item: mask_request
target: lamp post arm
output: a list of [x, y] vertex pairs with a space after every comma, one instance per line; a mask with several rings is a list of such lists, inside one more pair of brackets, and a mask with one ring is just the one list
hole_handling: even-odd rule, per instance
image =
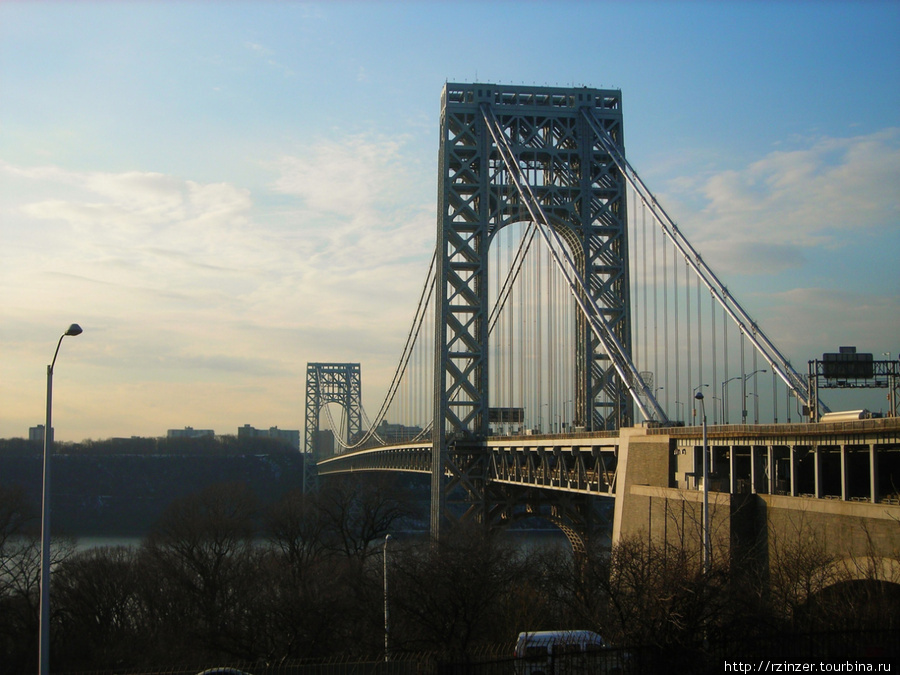
[[48, 375], [52, 377], [53, 369], [55, 365], [61, 345], [62, 341], [67, 334], [64, 334], [60, 336], [51, 364], [48, 367]]

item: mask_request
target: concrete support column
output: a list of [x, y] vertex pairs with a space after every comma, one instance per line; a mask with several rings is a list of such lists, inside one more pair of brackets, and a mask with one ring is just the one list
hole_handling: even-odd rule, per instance
[[870, 499], [873, 504], [879, 502], [878, 487], [878, 468], [876, 448], [875, 443], [869, 445], [869, 471], [870, 493]]
[[750, 454], [750, 471], [751, 493], [754, 494], [758, 493], [757, 486], [756, 456], [756, 446], [752, 445], [749, 446]]
[[848, 448], [845, 444], [841, 446], [840, 457], [841, 494], [841, 501], [847, 501], [849, 497], [848, 468]]
[[818, 447], [812, 448], [814, 455], [814, 494], [815, 498], [821, 498], [821, 472], [820, 451]]
[[729, 490], [731, 494], [736, 494], [736, 467], [735, 446], [731, 445], [729, 448], [729, 484], [730, 488]]
[[774, 456], [774, 447], [770, 444], [767, 448], [767, 462], [768, 484], [768, 494], [775, 494], [776, 490], [776, 466]]
[[796, 481], [796, 471], [797, 467], [796, 450], [796, 446], [792, 445], [789, 446], [790, 482], [790, 496], [797, 496]]

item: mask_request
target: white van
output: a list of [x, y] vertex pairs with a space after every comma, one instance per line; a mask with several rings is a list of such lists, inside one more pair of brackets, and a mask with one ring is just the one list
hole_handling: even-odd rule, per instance
[[519, 634], [515, 648], [516, 664], [516, 675], [594, 675], [600, 673], [617, 673], [622, 671], [622, 656], [616, 650], [600, 653], [608, 647], [602, 637], [595, 632], [584, 630], [565, 630], [561, 631], [547, 631], [525, 632]]

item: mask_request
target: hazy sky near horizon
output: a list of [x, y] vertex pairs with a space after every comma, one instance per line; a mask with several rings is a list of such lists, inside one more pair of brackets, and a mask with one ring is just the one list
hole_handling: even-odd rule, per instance
[[233, 434], [241, 424], [302, 430], [306, 362], [361, 362], [366, 410], [376, 411], [399, 358], [434, 244], [440, 92], [446, 81], [621, 88], [628, 158], [695, 246], [791, 360], [800, 364], [847, 343], [877, 354], [900, 352], [900, 2], [511, 2], [176, 2], [25, 2], [0, 2], [0, 435], [19, 438], [44, 419], [46, 368], [61, 333], [75, 321], [85, 332], [63, 342], [54, 378], [54, 424], [58, 440], [158, 435], [187, 425]]

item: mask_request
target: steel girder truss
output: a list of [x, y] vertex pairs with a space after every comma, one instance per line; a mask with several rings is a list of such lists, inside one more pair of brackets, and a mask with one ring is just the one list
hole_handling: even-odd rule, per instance
[[[538, 442], [509, 438], [493, 438], [486, 448], [459, 443], [450, 447], [450, 464], [445, 475], [452, 487], [450, 491], [448, 518], [454, 521], [470, 518], [483, 510], [488, 523], [504, 526], [525, 518], [539, 517], [555, 524], [565, 533], [576, 553], [584, 552], [592, 534], [606, 530], [610, 501], [596, 497], [613, 497], [616, 483], [617, 448], [614, 444], [591, 443], [579, 446], [552, 444], [546, 447]], [[318, 465], [319, 475], [338, 474], [357, 471], [399, 471], [431, 474], [432, 452], [431, 443], [407, 443], [386, 448], [380, 447], [356, 451], [325, 460]], [[466, 467], [481, 462], [481, 453], [487, 451], [487, 487], [465, 483]], [[470, 499], [453, 499], [466, 496], [469, 489], [484, 497], [484, 503], [476, 504]]]
[[[635, 382], [629, 372], [623, 383], [623, 367], [609, 352], [624, 356], [628, 366], [631, 342], [625, 179], [580, 111], [587, 107], [619, 145], [623, 143], [621, 93], [616, 90], [523, 87], [477, 84], [446, 84], [442, 96], [437, 238], [434, 446], [432, 470], [432, 535], [439, 536], [439, 521], [446, 513], [448, 491], [455, 486], [465, 487], [473, 504], [472, 516], [484, 520], [489, 501], [485, 491], [488, 453], [472, 451], [463, 462], [452, 460], [449, 445], [485, 438], [488, 432], [488, 248], [495, 234], [506, 225], [537, 220], [535, 209], [541, 213], [542, 237], [551, 228], [557, 240], [564, 240], [575, 277], [580, 281], [574, 299], [583, 309], [576, 322], [575, 422], [590, 429], [615, 429], [634, 423]], [[584, 307], [596, 313], [604, 336], [585, 317]], [[445, 472], [453, 476], [449, 485], [442, 485]]]
[[319, 438], [319, 419], [322, 408], [329, 403], [336, 403], [342, 406], [344, 411], [342, 428], [337, 431], [340, 437], [338, 441], [348, 445], [360, 436], [362, 429], [361, 379], [360, 363], [308, 363], [306, 386], [304, 466], [304, 490], [308, 492], [317, 489], [317, 473], [314, 465], [321, 457], [317, 445]]
[[513, 446], [501, 449], [494, 448], [491, 457], [491, 480], [518, 485], [526, 485], [599, 495], [614, 496], [617, 460], [616, 447], [609, 447], [605, 452], [598, 448], [564, 448], [560, 446], [539, 449], [534, 453]]
[[559, 445], [534, 447], [510, 445], [502, 448], [492, 444], [489, 476], [492, 499], [489, 515], [491, 523], [507, 524], [525, 518], [538, 516], [555, 524], [565, 533], [576, 555], [586, 554], [589, 538], [607, 525], [609, 501], [595, 499], [599, 496], [614, 497], [618, 448], [614, 446], [567, 447]]

